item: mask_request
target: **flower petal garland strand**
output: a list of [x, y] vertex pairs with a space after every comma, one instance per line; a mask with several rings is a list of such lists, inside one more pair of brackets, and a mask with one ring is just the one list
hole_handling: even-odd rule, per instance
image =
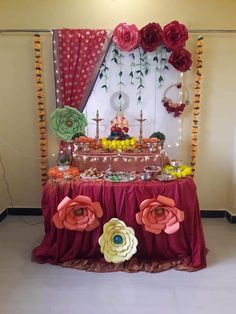
[[73, 136], [77, 133], [85, 133], [85, 128], [87, 125], [87, 120], [85, 115], [78, 110], [74, 108], [67, 106], [62, 107], [64, 108], [58, 108], [52, 113], [51, 118], [51, 126], [52, 130], [61, 140], [68, 141], [72, 140]]
[[202, 69], [203, 63], [202, 59], [203, 47], [203, 41], [204, 39], [201, 35], [197, 40], [197, 47], [196, 52], [197, 56], [196, 65], [196, 69], [194, 88], [194, 100], [193, 104], [192, 123], [192, 130], [191, 151], [191, 162], [193, 175], [193, 177], [195, 173], [196, 161], [197, 157], [198, 139], [199, 124], [200, 104], [200, 98], [201, 94], [200, 93], [201, 89]]
[[138, 46], [139, 42], [139, 33], [138, 29], [134, 24], [130, 25], [126, 23], [121, 23], [115, 27], [113, 34], [113, 41], [118, 48], [123, 51], [130, 51], [134, 49]]
[[140, 44], [144, 51], [145, 52], [151, 52], [155, 50], [160, 47], [163, 42], [163, 36], [162, 34], [163, 32], [160, 25], [157, 23], [149, 23], [140, 30]]
[[103, 226], [103, 233], [100, 237], [98, 241], [101, 247], [101, 251], [104, 255], [104, 257], [107, 262], [120, 263], [130, 259], [137, 251], [136, 246], [137, 248], [138, 241], [135, 235], [134, 231], [131, 227], [127, 227], [124, 222], [116, 218], [113, 218]]
[[179, 48], [183, 48], [188, 38], [188, 32], [186, 27], [182, 24], [177, 21], [173, 21], [168, 24], [164, 26], [163, 31], [163, 40], [165, 47], [171, 50], [175, 50]]
[[40, 35], [35, 33], [34, 38], [34, 43], [35, 63], [35, 67], [36, 87], [37, 91], [38, 113], [38, 119], [39, 117], [38, 125], [40, 137], [40, 159], [41, 181], [43, 186], [46, 183], [47, 179], [47, 169], [48, 165], [47, 154], [47, 139], [46, 124], [45, 103], [44, 92], [43, 73], [42, 57], [41, 50], [41, 44]]
[[184, 221], [184, 212], [175, 207], [175, 203], [173, 199], [160, 195], [156, 198], [144, 200], [140, 205], [140, 212], [136, 214], [136, 220], [138, 224], [143, 225], [146, 231], [159, 235], [163, 231], [168, 234], [172, 234], [178, 231], [180, 226], [180, 222]]
[[87, 196], [80, 195], [71, 200], [69, 197], [65, 197], [58, 205], [56, 214], [53, 217], [53, 221], [56, 227], [60, 229], [64, 228], [69, 230], [80, 231], [91, 231], [98, 227], [99, 223], [98, 218], [101, 218], [103, 215], [103, 211], [101, 206], [99, 202], [94, 202]]

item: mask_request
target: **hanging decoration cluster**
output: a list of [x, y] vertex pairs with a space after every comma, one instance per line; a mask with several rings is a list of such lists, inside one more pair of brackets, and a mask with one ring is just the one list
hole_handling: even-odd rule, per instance
[[[165, 90], [164, 95], [162, 100], [163, 104], [166, 109], [168, 113], [173, 113], [174, 117], [179, 117], [183, 112], [186, 106], [189, 105], [189, 94], [187, 88], [181, 83], [176, 83], [178, 84], [173, 84], [171, 85]], [[181, 90], [181, 95], [184, 93], [185, 98], [183, 99], [182, 100], [183, 96], [179, 101], [176, 102], [174, 101], [167, 95], [170, 90], [174, 88], [178, 88], [177, 89]]]
[[200, 95], [201, 97], [200, 91], [201, 87], [202, 71], [203, 63], [202, 59], [203, 49], [203, 40], [204, 40], [203, 36], [199, 36], [197, 40], [197, 46], [196, 53], [197, 57], [196, 64], [196, 71], [194, 87], [194, 97], [193, 104], [192, 125], [192, 129], [191, 150], [191, 159], [192, 173], [194, 177], [196, 162], [197, 155], [198, 141], [199, 125], [200, 103]]
[[[118, 67], [118, 71], [119, 101], [122, 102], [122, 91], [124, 84], [123, 80], [124, 76], [124, 69], [123, 60], [128, 52], [131, 59], [129, 75], [131, 85], [134, 85], [134, 79], [137, 83], [137, 104], [142, 104], [142, 94], [145, 87], [145, 77], [151, 72], [151, 64], [154, 64], [157, 77], [156, 80], [158, 86], [161, 86], [164, 80], [164, 72], [169, 69], [169, 63], [178, 71], [183, 73], [190, 69], [192, 62], [192, 57], [190, 52], [185, 48], [186, 42], [188, 39], [188, 31], [185, 25], [182, 24], [177, 21], [172, 21], [162, 28], [159, 23], [153, 22], [146, 25], [139, 30], [135, 24], [119, 23], [114, 29], [112, 38], [114, 46], [112, 50], [112, 56], [111, 61], [116, 63]], [[105, 59], [99, 73], [99, 78], [105, 80], [101, 87], [107, 91], [107, 81], [109, 68], [107, 64]]]
[[[89, 232], [99, 228], [101, 229], [102, 222], [100, 219], [103, 215], [103, 210], [99, 202], [94, 202], [87, 196], [79, 195], [72, 199], [66, 196], [58, 205], [57, 210], [52, 219], [56, 228], [82, 232]], [[170, 234], [177, 232], [180, 228], [180, 224], [184, 219], [184, 212], [176, 207], [174, 200], [159, 194], [157, 197], [143, 200], [140, 205], [140, 210], [135, 216], [137, 224], [142, 225], [145, 231], [158, 235], [163, 232]], [[134, 229], [126, 225], [123, 221], [116, 218], [113, 218], [104, 224], [102, 233], [98, 239], [100, 250], [107, 262], [120, 263], [131, 259], [133, 255], [137, 253], [138, 240], [136, 237]]]
[[40, 137], [40, 159], [41, 179], [42, 186], [46, 183], [47, 179], [47, 168], [48, 164], [47, 157], [47, 141], [46, 124], [45, 101], [44, 94], [43, 71], [42, 57], [41, 48], [41, 40], [39, 34], [34, 34], [34, 44], [35, 66], [36, 89], [37, 98], [38, 112], [38, 125]]
[[140, 45], [144, 52], [152, 52], [159, 48], [159, 47], [163, 46], [171, 52], [168, 62], [180, 72], [184, 72], [188, 70], [192, 64], [191, 54], [184, 47], [186, 42], [188, 38], [188, 32], [186, 27], [182, 24], [177, 21], [172, 21], [172, 22], [164, 26], [162, 30], [161, 26], [157, 23], [150, 23], [145, 26], [140, 30], [133, 24], [129, 25], [126, 23], [121, 23], [114, 29], [113, 36], [113, 41], [120, 50], [129, 52], [136, 48]]

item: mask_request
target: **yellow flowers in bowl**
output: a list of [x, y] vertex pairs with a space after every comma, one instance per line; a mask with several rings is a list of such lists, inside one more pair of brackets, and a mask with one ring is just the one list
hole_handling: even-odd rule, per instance
[[133, 138], [122, 140], [109, 140], [106, 138], [102, 138], [102, 148], [107, 151], [116, 151], [120, 152], [125, 151], [131, 151], [135, 149], [136, 147], [137, 141], [135, 137], [131, 137]]
[[167, 165], [163, 168], [163, 172], [166, 173], [170, 174], [176, 177], [177, 178], [183, 178], [187, 176], [192, 174], [192, 168], [190, 166], [182, 165], [177, 167], [169, 166], [171, 165]]

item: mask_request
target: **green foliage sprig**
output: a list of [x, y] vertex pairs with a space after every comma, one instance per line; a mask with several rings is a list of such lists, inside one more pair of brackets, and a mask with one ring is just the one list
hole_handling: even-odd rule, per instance
[[129, 72], [130, 81], [131, 85], [134, 85], [133, 79], [134, 77], [134, 69], [136, 64], [135, 63], [135, 55], [136, 54], [132, 53], [128, 55], [132, 58], [132, 60], [130, 64], [130, 74]]
[[166, 137], [165, 136], [164, 134], [159, 131], [155, 132], [149, 137], [151, 138], [155, 138], [159, 139], [159, 140], [164, 142]]
[[156, 73], [158, 76], [158, 81], [159, 87], [161, 86], [164, 81], [164, 77], [163, 74], [165, 70], [169, 70], [169, 68], [167, 64], [168, 62], [167, 54], [168, 50], [166, 47], [162, 46], [155, 51], [155, 55], [152, 60], [156, 62]]
[[125, 85], [122, 80], [123, 74], [123, 64], [122, 60], [124, 57], [124, 56], [121, 52], [121, 50], [115, 47], [114, 47], [112, 51], [112, 57], [111, 61], [115, 62], [119, 67], [119, 74], [118, 72], [119, 77], [119, 81], [117, 85], [119, 86], [119, 101], [120, 109], [122, 109], [121, 106], [122, 106], [121, 102], [122, 96], [122, 86], [124, 86]]
[[99, 72], [99, 77], [101, 81], [103, 79], [104, 80], [104, 84], [100, 87], [103, 88], [107, 91], [106, 92], [108, 91], [107, 83], [108, 77], [108, 73], [109, 69], [106, 62], [106, 59], [105, 59], [102, 64]]

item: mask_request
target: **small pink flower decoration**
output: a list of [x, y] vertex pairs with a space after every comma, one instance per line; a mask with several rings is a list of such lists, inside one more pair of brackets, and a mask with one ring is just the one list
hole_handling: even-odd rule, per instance
[[136, 214], [136, 220], [138, 224], [143, 225], [146, 231], [151, 232], [156, 234], [160, 234], [163, 230], [168, 234], [172, 234], [178, 231], [180, 224], [184, 219], [184, 212], [175, 207], [175, 203], [173, 199], [160, 195], [156, 198], [144, 200], [140, 205], [140, 212]]
[[103, 211], [99, 202], [93, 202], [89, 197], [80, 195], [71, 200], [69, 197], [65, 197], [58, 205], [56, 214], [53, 217], [53, 221], [58, 229], [62, 229], [64, 228], [69, 230], [82, 231], [91, 231], [99, 226], [98, 218], [101, 218], [103, 215]]
[[121, 23], [115, 27], [113, 34], [113, 41], [117, 47], [121, 50], [126, 51], [130, 51], [134, 49], [138, 46], [139, 42], [139, 32], [137, 27], [133, 24], [129, 25], [126, 23]]

